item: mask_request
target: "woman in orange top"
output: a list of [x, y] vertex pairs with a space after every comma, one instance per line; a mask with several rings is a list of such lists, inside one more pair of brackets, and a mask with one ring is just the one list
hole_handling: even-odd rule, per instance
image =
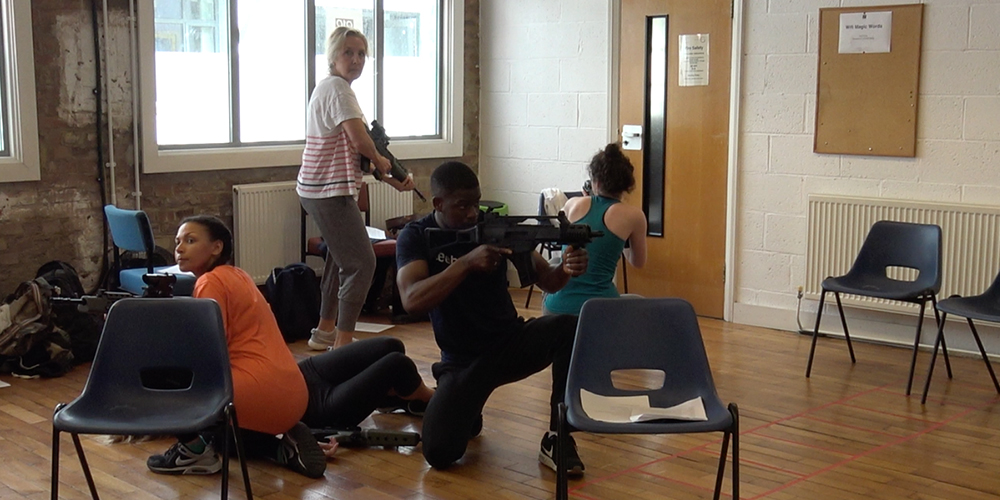
[[[248, 454], [271, 458], [306, 476], [317, 478], [323, 475], [326, 465], [325, 456], [307, 426], [300, 422], [308, 403], [308, 389], [294, 358], [284, 342], [270, 307], [248, 274], [239, 268], [229, 265], [233, 250], [232, 233], [217, 217], [193, 216], [184, 219], [177, 232], [175, 254], [179, 269], [196, 275], [194, 297], [214, 299], [220, 306], [226, 333], [232, 374], [235, 407]], [[153, 472], [173, 474], [211, 474], [221, 469], [221, 461], [215, 451], [211, 434], [205, 433], [199, 436], [186, 436], [163, 454], [150, 457], [146, 464]]]

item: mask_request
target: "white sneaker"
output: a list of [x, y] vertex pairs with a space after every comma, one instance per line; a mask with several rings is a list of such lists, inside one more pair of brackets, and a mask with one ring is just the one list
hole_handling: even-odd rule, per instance
[[314, 328], [311, 331], [311, 336], [308, 342], [308, 345], [310, 349], [319, 351], [326, 350], [334, 345], [336, 340], [336, 331], [325, 331]]

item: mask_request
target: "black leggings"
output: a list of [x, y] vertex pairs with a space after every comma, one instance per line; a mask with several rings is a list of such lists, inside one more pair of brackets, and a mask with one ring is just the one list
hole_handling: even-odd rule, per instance
[[390, 400], [388, 395], [391, 390], [398, 396], [408, 396], [419, 388], [422, 380], [413, 361], [406, 356], [403, 343], [396, 338], [384, 336], [356, 341], [331, 351], [302, 360], [299, 365], [308, 386], [309, 403], [302, 421], [311, 428], [353, 428], [366, 418], [377, 408], [384, 405]]

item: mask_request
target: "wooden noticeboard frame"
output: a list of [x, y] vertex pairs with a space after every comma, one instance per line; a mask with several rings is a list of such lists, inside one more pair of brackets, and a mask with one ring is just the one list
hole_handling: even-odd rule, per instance
[[[920, 62], [923, 4], [820, 9], [819, 50], [814, 152], [823, 153], [915, 157], [918, 90]], [[890, 49], [889, 53], [839, 53], [840, 15], [844, 13], [883, 12], [892, 11]]]

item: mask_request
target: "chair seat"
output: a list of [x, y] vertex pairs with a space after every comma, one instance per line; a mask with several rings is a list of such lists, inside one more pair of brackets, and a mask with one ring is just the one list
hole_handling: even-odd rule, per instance
[[996, 297], [987, 295], [979, 295], [970, 297], [958, 297], [945, 299], [939, 302], [937, 306], [938, 310], [949, 314], [956, 315], [978, 320], [1000, 323], [1000, 303], [997, 302]]
[[[702, 395], [707, 417], [707, 421], [693, 421], [689, 422], [676, 420], [650, 421], [638, 423], [616, 423], [595, 420], [586, 415], [582, 408], [567, 412], [567, 420], [570, 425], [581, 431], [608, 434], [666, 434], [712, 432], [725, 430], [731, 428], [733, 423], [732, 415], [728, 409], [716, 395]], [[682, 399], [687, 400], [697, 396], [693, 395]], [[658, 405], [655, 401], [651, 397], [651, 404]], [[635, 395], [638, 393], [630, 392], [627, 395]], [[660, 406], [672, 406], [672, 404], [664, 404]], [[675, 404], [682, 402], [678, 400]]]
[[[395, 257], [396, 240], [391, 239], [373, 241], [373, 248], [376, 258], [385, 257]], [[314, 237], [307, 240], [306, 255], [316, 256], [324, 259], [327, 251], [327, 245], [322, 237]]]
[[[120, 287], [123, 290], [136, 295], [142, 295], [146, 285], [142, 278], [147, 272], [147, 268], [135, 268], [133, 269], [124, 269], [119, 273]], [[175, 274], [177, 281], [173, 288], [173, 296], [189, 296], [193, 295], [196, 278], [188, 274]], [[161, 266], [159, 267], [154, 267], [154, 272], [160, 273], [174, 266]]]
[[131, 404], [108, 406], [94, 398], [87, 400], [76, 399], [54, 415], [53, 424], [59, 431], [83, 434], [138, 435], [174, 435], [201, 431], [219, 422], [228, 401], [220, 399], [213, 405], [206, 404], [202, 396], [195, 400], [185, 397], [164, 397], [162, 392], [155, 397], [141, 397], [129, 399]]
[[924, 295], [930, 295], [933, 291], [927, 289], [921, 285], [915, 285], [914, 282], [896, 280], [879, 276], [867, 276], [863, 277], [848, 275], [838, 277], [830, 277], [823, 280], [821, 287], [825, 290], [891, 300], [913, 301]]
[[376, 258], [385, 257], [394, 257], [396, 252], [396, 240], [389, 239], [378, 241], [373, 243], [373, 248]]

